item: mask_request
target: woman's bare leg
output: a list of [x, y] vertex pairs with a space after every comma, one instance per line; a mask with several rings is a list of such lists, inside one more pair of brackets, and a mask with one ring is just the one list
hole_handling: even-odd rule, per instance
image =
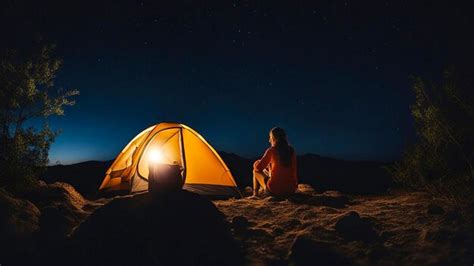
[[264, 188], [266, 191], [266, 185], [265, 181], [266, 177], [264, 173], [263, 172], [255, 171], [254, 169], [253, 174], [253, 194], [254, 196], [258, 195], [258, 191], [260, 187]]

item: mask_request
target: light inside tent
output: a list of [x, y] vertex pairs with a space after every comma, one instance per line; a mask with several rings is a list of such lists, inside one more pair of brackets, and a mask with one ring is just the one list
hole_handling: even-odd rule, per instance
[[154, 163], [162, 163], [164, 159], [164, 156], [162, 151], [158, 149], [151, 149], [148, 154], [148, 158], [149, 162]]

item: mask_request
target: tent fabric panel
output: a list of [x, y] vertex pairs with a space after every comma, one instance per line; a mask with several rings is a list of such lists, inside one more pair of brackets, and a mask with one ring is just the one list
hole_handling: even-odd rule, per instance
[[114, 187], [119, 186], [121, 182], [121, 177], [117, 177], [113, 178], [108, 175], [104, 181], [101, 187], [100, 186], [101, 191], [103, 189], [110, 189]]
[[183, 187], [185, 190], [199, 194], [205, 196], [211, 196], [214, 198], [230, 198], [232, 197], [238, 198], [242, 197], [238, 189], [234, 186], [213, 185], [205, 184], [185, 184]]
[[149, 127], [149, 128], [143, 131], [139, 134], [133, 139], [127, 145], [121, 152], [111, 167], [112, 171], [115, 171], [123, 169], [128, 167], [132, 165], [133, 161], [132, 160], [133, 154], [140, 146], [146, 138], [148, 133], [152, 130], [153, 127]]
[[131, 191], [129, 192], [133, 193], [145, 191], [148, 191], [148, 181], [143, 179], [138, 176], [138, 174], [135, 174], [132, 179]]
[[187, 129], [183, 129], [183, 141], [185, 153], [186, 167], [186, 175], [185, 184], [207, 184], [212, 185], [235, 186], [232, 178], [228, 170], [212, 150], [210, 147], [201, 137]]
[[[99, 191], [108, 187], [110, 182], [110, 175], [108, 174], [107, 173], [99, 188]], [[107, 172], [109, 172], [108, 170]]]
[[119, 177], [123, 177], [122, 176], [127, 169], [126, 167], [125, 169], [121, 169], [121, 170], [114, 171], [109, 174], [111, 178]]
[[130, 171], [125, 171], [128, 167], [132, 166], [133, 162], [133, 155], [140, 146], [144, 141], [148, 135], [156, 126], [151, 126], [144, 130], [132, 139], [119, 154], [112, 164], [106, 172], [107, 174], [102, 183], [98, 190], [101, 190], [113, 186], [117, 186], [116, 180], [114, 183], [109, 184], [112, 180], [114, 178], [119, 176], [117, 173], [111, 176], [112, 173], [123, 170], [124, 171], [120, 173], [120, 177], [127, 177], [123, 174], [128, 174]]

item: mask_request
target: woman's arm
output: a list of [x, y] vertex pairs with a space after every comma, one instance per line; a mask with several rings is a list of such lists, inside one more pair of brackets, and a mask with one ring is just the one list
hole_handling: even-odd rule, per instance
[[262, 158], [256, 161], [255, 160], [254, 166], [254, 170], [258, 171], [262, 171], [267, 167], [271, 160], [271, 148], [268, 148], [265, 152]]

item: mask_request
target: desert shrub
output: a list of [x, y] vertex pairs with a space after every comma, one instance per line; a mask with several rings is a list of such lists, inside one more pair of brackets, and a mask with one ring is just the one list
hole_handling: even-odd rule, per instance
[[75, 104], [69, 97], [79, 94], [77, 90], [63, 91], [54, 87], [54, 79], [61, 65], [61, 60], [52, 56], [54, 47], [50, 45], [40, 45], [38, 49], [34, 49], [27, 51], [17, 51], [6, 49], [0, 53], [0, 187], [5, 187], [11, 191], [20, 191], [35, 184], [36, 179], [41, 170], [45, 168], [48, 162], [48, 154], [50, 146], [57, 134], [48, 127], [47, 118], [53, 115], [64, 115], [64, 106]]
[[392, 172], [394, 179], [400, 183], [410, 187], [427, 191], [438, 197], [442, 197], [459, 206], [469, 205], [474, 202], [474, 174], [473, 170], [474, 152], [474, 100], [472, 96], [474, 89], [472, 79], [472, 75], [454, 71], [454, 68], [445, 71], [442, 81], [437, 84], [431, 83], [417, 76], [413, 80], [413, 90], [415, 94], [415, 102], [411, 107], [411, 113], [415, 123], [415, 127], [418, 138], [416, 143], [406, 152], [402, 160], [394, 165]]

